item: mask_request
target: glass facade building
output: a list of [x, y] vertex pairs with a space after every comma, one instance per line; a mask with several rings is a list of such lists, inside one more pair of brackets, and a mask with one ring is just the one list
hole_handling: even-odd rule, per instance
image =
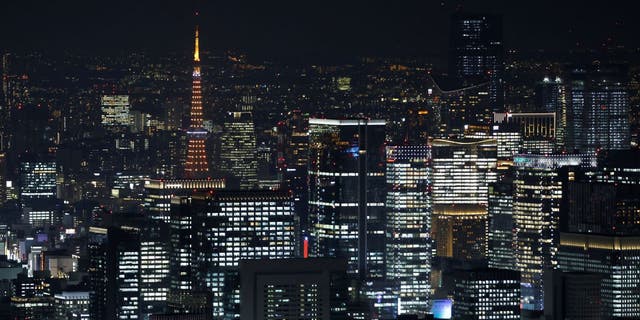
[[431, 151], [428, 145], [408, 145], [406, 146], [387, 146], [386, 150], [387, 154], [386, 175], [387, 182], [386, 263], [386, 279], [394, 284], [394, 288], [398, 297], [399, 314], [426, 314], [430, 310], [429, 301], [432, 241], [431, 236], [431, 201], [430, 188], [431, 182], [430, 171]]
[[385, 274], [384, 258], [386, 182], [385, 177], [385, 120], [339, 120], [310, 118], [309, 123], [309, 223], [312, 254], [318, 257], [340, 257], [347, 258], [349, 262], [348, 273], [362, 278], [383, 279]]
[[567, 150], [577, 149], [581, 152], [594, 152], [599, 149], [618, 150], [630, 148], [629, 101], [627, 74], [627, 69], [620, 65], [601, 65], [595, 62], [593, 65], [576, 67], [571, 70], [569, 89], [569, 106], [567, 114]]
[[521, 272], [523, 303], [524, 309], [542, 310], [544, 298], [543, 281], [543, 270], [557, 268], [557, 255], [559, 240], [560, 207], [563, 193], [563, 184], [558, 169], [565, 167], [595, 167], [596, 161], [594, 156], [574, 154], [552, 155], [517, 155], [514, 159], [514, 164], [516, 171], [513, 188], [513, 217], [515, 229], [515, 253], [517, 270]]

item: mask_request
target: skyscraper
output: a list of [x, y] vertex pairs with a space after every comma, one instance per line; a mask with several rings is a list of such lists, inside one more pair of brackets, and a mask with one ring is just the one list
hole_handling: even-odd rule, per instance
[[462, 270], [455, 272], [455, 286], [453, 295], [454, 299], [453, 312], [453, 319], [467, 320], [484, 319], [520, 319], [520, 291], [519, 276], [518, 272], [510, 270], [490, 269], [474, 269], [470, 270]]
[[513, 215], [515, 230], [515, 253], [517, 270], [521, 272], [521, 280], [523, 300], [523, 308], [531, 310], [542, 310], [544, 297], [543, 284], [543, 270], [557, 268], [557, 255], [559, 240], [559, 230], [560, 208], [563, 191], [563, 183], [558, 169], [564, 167], [595, 166], [596, 161], [594, 155], [574, 154], [555, 154], [551, 155], [518, 155], [513, 159], [516, 170], [516, 176], [514, 180]]
[[312, 254], [318, 257], [339, 257], [348, 258], [348, 273], [362, 279], [382, 279], [385, 273], [384, 260], [386, 182], [384, 169], [385, 155], [385, 121], [360, 119], [355, 120], [316, 119], [312, 117], [309, 121], [309, 223]]
[[269, 260], [244, 260], [240, 262], [241, 290], [241, 319], [265, 320], [270, 319], [315, 319], [319, 320], [342, 319], [346, 318], [348, 281], [346, 274], [347, 263], [346, 259], [322, 258], [309, 258], [303, 259]]
[[132, 319], [139, 319], [141, 315], [140, 304], [140, 289], [138, 285], [140, 281], [140, 243], [135, 232], [114, 227], [110, 229], [91, 227], [89, 234], [90, 239], [88, 247], [90, 254], [89, 277], [92, 290], [90, 294], [90, 318], [99, 320]]
[[556, 148], [556, 114], [553, 112], [545, 113], [494, 113], [494, 128], [511, 124], [515, 126], [519, 131], [521, 139], [519, 152], [524, 153], [552, 153]]
[[57, 165], [55, 161], [51, 160], [40, 160], [34, 158], [25, 160], [20, 163], [20, 197], [21, 207], [23, 211], [23, 220], [28, 223], [35, 226], [41, 226], [54, 223], [56, 219], [56, 191]]
[[[640, 215], [640, 160], [638, 151], [620, 150], [601, 152], [597, 168], [590, 168], [574, 174], [567, 182], [567, 192], [564, 196], [564, 222], [561, 226], [558, 260], [559, 268], [565, 272], [576, 273], [584, 277], [588, 275], [595, 278], [595, 298], [590, 299], [597, 302], [599, 319], [636, 318], [640, 316], [640, 289], [637, 285], [640, 281]], [[572, 313], [583, 312], [578, 306], [566, 305], [563, 311]]]
[[451, 17], [450, 42], [450, 74], [458, 79], [465, 86], [489, 81], [489, 108], [494, 112], [504, 112], [504, 86], [503, 82], [504, 72], [504, 50], [502, 40], [502, 17], [493, 15], [483, 15], [456, 13]]
[[430, 310], [428, 298], [430, 289], [431, 253], [432, 238], [430, 233], [431, 225], [430, 165], [431, 157], [430, 147], [426, 145], [387, 146], [386, 150], [387, 154], [386, 175], [387, 183], [386, 260], [386, 279], [394, 283], [394, 289], [397, 295], [401, 309], [398, 313], [417, 314], [425, 314]]
[[513, 200], [513, 183], [510, 171], [505, 178], [491, 184], [489, 188], [489, 196], [488, 217], [487, 252], [488, 264], [490, 268], [515, 270], [514, 239]]
[[223, 125], [223, 132], [221, 138], [219, 167], [227, 179], [230, 186], [235, 189], [253, 189], [257, 188], [258, 181], [257, 176], [257, 166], [256, 133], [253, 118], [251, 101], [246, 101], [249, 97], [244, 97], [245, 101], [239, 110], [228, 112]]
[[185, 177], [190, 179], [199, 178], [204, 178], [208, 175], [209, 167], [205, 142], [208, 133], [203, 127], [203, 117], [202, 94], [201, 74], [199, 44], [199, 30], [196, 25], [195, 35], [194, 66], [192, 77], [192, 94], [191, 101], [190, 126], [187, 132], [188, 136], [187, 157], [185, 165]]
[[171, 265], [172, 289], [184, 292], [187, 298], [194, 291], [207, 290], [212, 296], [212, 311], [215, 318], [223, 317], [230, 318], [239, 316], [239, 260], [244, 259], [278, 259], [294, 257], [295, 244], [294, 215], [291, 197], [288, 192], [253, 190], [242, 190], [238, 191], [217, 191], [188, 198], [174, 198], [171, 216]]
[[433, 139], [432, 144], [433, 159], [432, 164], [433, 190], [432, 188], [433, 208], [432, 230], [438, 256], [466, 260], [481, 260], [485, 258], [486, 248], [487, 209], [489, 184], [496, 181], [497, 152], [495, 139], [469, 139], [453, 140]]
[[102, 125], [111, 130], [118, 131], [125, 129], [128, 130], [132, 123], [132, 118], [130, 114], [130, 103], [128, 95], [105, 95], [101, 97], [102, 117]]
[[556, 121], [556, 139], [558, 146], [563, 147], [564, 145], [565, 132], [567, 124], [567, 107], [568, 103], [567, 98], [567, 89], [565, 84], [560, 77], [555, 77], [555, 79], [551, 79], [550, 77], [544, 77], [542, 81], [536, 86], [536, 112], [541, 112], [546, 113], [551, 112], [555, 113]]
[[278, 147], [277, 162], [282, 188], [291, 190], [293, 197], [295, 208], [300, 217], [300, 230], [301, 234], [308, 235], [308, 184], [307, 180], [308, 176], [308, 169], [307, 164], [309, 159], [308, 152], [309, 145], [308, 124], [309, 115], [303, 113], [299, 110], [295, 110], [287, 114], [286, 120], [278, 123]]
[[630, 148], [629, 101], [627, 75], [627, 68], [620, 65], [601, 65], [598, 61], [591, 65], [575, 67], [571, 71], [569, 87], [569, 105], [567, 113], [567, 130], [566, 143], [568, 151], [575, 150], [582, 152], [594, 152], [599, 149], [617, 150]]

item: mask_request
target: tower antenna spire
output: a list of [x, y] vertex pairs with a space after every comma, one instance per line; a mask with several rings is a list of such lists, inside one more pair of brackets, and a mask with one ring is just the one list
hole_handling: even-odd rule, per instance
[[[194, 56], [194, 60], [195, 62], [199, 62], [200, 61], [199, 48], [199, 26], [200, 25], [196, 24], [195, 29], [195, 41]], [[195, 14], [196, 18], [199, 14], [196, 10]]]

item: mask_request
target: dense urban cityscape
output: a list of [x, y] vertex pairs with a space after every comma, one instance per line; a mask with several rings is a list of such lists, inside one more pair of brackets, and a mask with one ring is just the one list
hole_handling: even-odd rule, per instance
[[531, 319], [640, 319], [640, 50], [612, 36], [593, 49], [576, 43], [566, 50], [523, 50], [505, 42], [507, 12], [484, 12], [459, 6], [445, 14], [448, 24], [438, 26], [449, 38], [439, 55], [361, 55], [336, 61], [262, 57], [234, 49], [219, 49], [207, 34], [207, 11], [194, 10], [185, 19], [191, 27], [181, 30], [183, 47], [158, 51], [133, 50], [95, 54], [80, 50], [14, 49], [0, 38], [0, 319], [89, 320], [142, 319], [146, 320]]

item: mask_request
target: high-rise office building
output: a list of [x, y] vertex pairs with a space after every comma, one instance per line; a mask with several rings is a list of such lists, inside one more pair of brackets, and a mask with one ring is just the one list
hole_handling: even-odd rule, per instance
[[241, 259], [277, 259], [294, 257], [295, 239], [293, 204], [289, 192], [246, 190], [239, 191], [215, 191], [210, 194], [196, 195], [189, 198], [174, 198], [171, 216], [171, 262], [172, 288], [185, 292], [207, 290], [212, 296], [213, 317], [237, 317], [239, 313], [239, 291], [238, 264]]
[[90, 254], [89, 277], [92, 290], [90, 294], [90, 318], [99, 320], [132, 319], [137, 319], [141, 318], [140, 301], [140, 289], [138, 285], [140, 281], [140, 244], [135, 233], [128, 230], [124, 230], [116, 227], [107, 229], [103, 228], [90, 227], [88, 250]]
[[434, 205], [481, 205], [486, 207], [488, 200], [488, 184], [497, 180], [496, 167], [496, 161], [497, 152], [495, 139], [473, 139], [455, 140], [433, 139], [432, 144], [433, 190], [432, 194]]
[[89, 308], [90, 300], [90, 293], [85, 291], [65, 291], [54, 295], [55, 315], [54, 320], [90, 320]]
[[514, 247], [514, 231], [513, 208], [513, 183], [510, 172], [498, 181], [491, 184], [489, 188], [488, 222], [487, 241], [487, 256], [488, 264], [489, 268], [516, 270], [515, 264]]
[[[514, 126], [520, 134], [520, 148], [519, 153], [538, 153], [547, 154], [555, 151], [557, 139], [556, 130], [557, 121], [556, 118], [556, 113], [550, 112], [545, 113], [494, 113], [494, 124], [493, 126], [494, 132], [512, 132], [510, 125]], [[512, 140], [506, 140], [508, 144]], [[500, 130], [501, 127], [507, 130]]]
[[431, 151], [428, 145], [408, 145], [404, 146], [386, 146], [387, 157], [386, 172], [387, 185], [386, 258], [386, 279], [393, 283], [398, 302], [402, 309], [398, 310], [398, 314], [427, 314], [430, 309], [428, 299], [430, 288], [429, 282], [431, 267], [431, 204], [430, 185], [431, 181], [430, 172]]
[[102, 119], [102, 125], [111, 130], [118, 131], [129, 128], [132, 124], [132, 118], [130, 114], [130, 103], [128, 95], [105, 95], [101, 97]]
[[511, 270], [491, 269], [473, 269], [459, 271], [454, 273], [455, 284], [453, 295], [454, 300], [452, 313], [453, 319], [467, 320], [474, 319], [520, 319], [520, 292], [519, 273]]
[[451, 135], [462, 135], [471, 128], [479, 128], [486, 131], [491, 123], [494, 109], [490, 107], [490, 98], [488, 97], [489, 83], [488, 83], [460, 87], [460, 85], [453, 88], [443, 89], [436, 84], [433, 91], [432, 102], [434, 105], [434, 117], [439, 126], [439, 132], [433, 132], [432, 136], [445, 138]]
[[559, 240], [559, 228], [560, 208], [563, 192], [563, 183], [558, 169], [564, 167], [594, 167], [596, 162], [595, 156], [582, 154], [554, 154], [552, 155], [517, 155], [514, 159], [514, 164], [516, 171], [513, 194], [513, 217], [515, 229], [515, 253], [517, 270], [521, 272], [523, 303], [524, 309], [535, 310], [543, 310], [543, 270], [557, 268], [557, 255]]
[[640, 237], [636, 236], [614, 235], [601, 235], [589, 233], [564, 233], [560, 234], [559, 253], [559, 265], [561, 270], [569, 272], [577, 272], [598, 275], [601, 279], [599, 283], [599, 300], [602, 314], [600, 319], [630, 319], [640, 317], [640, 290], [637, 285], [640, 281]]
[[[640, 288], [636, 285], [640, 280], [640, 201], [637, 197], [640, 193], [640, 163], [637, 151], [626, 150], [600, 152], [597, 168], [589, 168], [568, 177], [563, 209], [563, 219], [558, 256], [559, 269], [566, 272], [597, 277], [592, 300], [597, 302], [599, 319], [635, 318], [640, 316]], [[591, 306], [581, 307], [578, 300], [564, 305], [563, 312], [574, 313], [589, 310]]]
[[242, 306], [240, 313], [240, 319], [246, 319], [265, 320], [270, 319], [345, 319], [349, 299], [347, 295], [349, 282], [346, 275], [347, 263], [346, 259], [326, 258], [309, 258], [307, 259], [253, 260], [242, 260], [240, 264], [241, 290], [240, 299]]
[[20, 189], [19, 197], [23, 214], [23, 220], [28, 223], [34, 226], [41, 226], [55, 223], [58, 217], [56, 215], [56, 202], [57, 187], [56, 183], [57, 173], [57, 165], [55, 161], [51, 160], [44, 160], [30, 159], [21, 162], [19, 167], [20, 175]]
[[300, 233], [308, 236], [308, 182], [307, 184], [308, 172], [307, 164], [309, 159], [308, 152], [309, 143], [308, 126], [309, 115], [295, 109], [288, 114], [286, 120], [278, 123], [278, 147], [277, 162], [282, 188], [291, 190], [293, 197], [296, 212], [300, 217]]
[[502, 16], [456, 13], [451, 17], [450, 42], [450, 74], [460, 80], [465, 86], [485, 82], [489, 83], [488, 93], [489, 99], [489, 107], [492, 112], [503, 112], [504, 106], [504, 51], [502, 39]]
[[627, 69], [620, 65], [602, 65], [597, 62], [592, 65], [573, 68], [570, 75], [569, 84], [569, 105], [567, 113], [566, 146], [569, 151], [577, 149], [581, 152], [594, 152], [599, 149], [614, 150], [626, 149], [630, 148], [629, 101], [627, 75]]
[[226, 188], [225, 180], [221, 179], [202, 179], [198, 180], [194, 179], [189, 180], [185, 179], [149, 179], [144, 181], [145, 196], [144, 201], [144, 205], [149, 217], [153, 219], [162, 220], [169, 223], [170, 215], [171, 198], [174, 197], [188, 196], [198, 192], [207, 192], [211, 190], [217, 190]]
[[199, 30], [196, 25], [195, 35], [194, 66], [192, 77], [192, 92], [191, 101], [190, 126], [187, 132], [188, 136], [187, 156], [185, 166], [185, 177], [190, 179], [199, 178], [207, 178], [209, 171], [209, 165], [206, 147], [206, 138], [208, 133], [203, 127], [203, 116], [202, 93], [201, 72], [199, 46]]
[[[227, 182], [232, 189], [256, 189], [258, 184], [257, 173], [258, 166], [256, 144], [256, 134], [253, 119], [251, 104], [243, 104], [239, 110], [227, 113], [223, 126], [223, 131], [220, 141], [220, 146], [219, 167], [227, 178]], [[244, 99], [250, 99], [248, 96]]]
[[556, 122], [555, 126], [556, 130], [556, 142], [559, 148], [564, 147], [565, 132], [567, 124], [567, 108], [568, 104], [567, 95], [567, 89], [565, 84], [560, 77], [555, 77], [555, 79], [551, 79], [550, 77], [544, 77], [542, 81], [537, 84], [536, 91], [536, 112], [547, 113], [551, 112], [555, 113]]
[[385, 273], [384, 260], [386, 182], [385, 177], [385, 121], [360, 119], [356, 120], [339, 120], [310, 118], [309, 124], [309, 225], [312, 254], [317, 257], [340, 257], [347, 258], [349, 262], [348, 273], [362, 279], [382, 279]]
[[436, 244], [436, 252], [438, 256], [466, 260], [477, 260], [486, 258], [486, 246], [487, 212], [489, 184], [496, 181], [497, 152], [495, 139], [476, 139], [454, 140], [433, 139], [432, 144], [432, 186], [433, 212], [432, 227], [433, 237]]
[[544, 311], [545, 319], [574, 319], [597, 320], [603, 319], [603, 305], [601, 297], [601, 287], [602, 277], [596, 273], [564, 272], [560, 270], [553, 270], [545, 274], [544, 284], [545, 292]]

